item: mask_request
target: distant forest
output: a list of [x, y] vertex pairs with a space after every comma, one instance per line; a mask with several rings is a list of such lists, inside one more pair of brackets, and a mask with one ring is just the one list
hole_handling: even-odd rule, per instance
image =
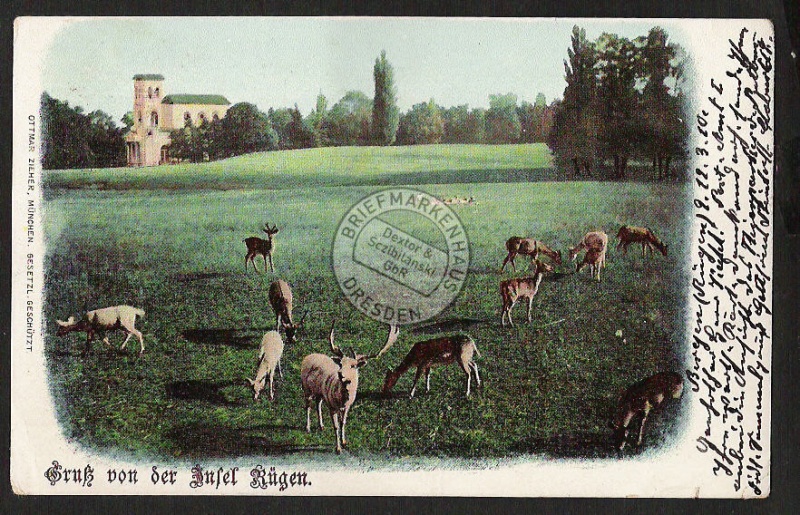
[[[533, 104], [519, 100], [515, 93], [489, 95], [489, 109], [460, 106], [444, 107], [431, 100], [414, 105], [405, 113], [399, 113], [393, 68], [383, 52], [375, 61], [373, 71], [375, 90], [373, 99], [359, 91], [349, 91], [331, 107], [323, 94], [318, 95], [315, 108], [305, 117], [296, 106], [261, 111], [253, 104], [244, 102], [233, 105], [223, 119], [191, 123], [171, 133], [170, 157], [191, 162], [220, 159], [252, 152], [334, 146], [379, 145], [547, 143], [555, 156], [556, 165], [574, 177], [593, 177], [624, 180], [631, 163], [646, 163], [655, 179], [676, 179], [672, 162], [685, 160], [688, 129], [683, 112], [686, 56], [682, 48], [669, 42], [667, 32], [655, 26], [648, 34], [631, 40], [612, 34], [603, 34], [595, 41], [586, 40], [585, 30], [575, 27], [564, 65], [567, 85], [562, 98], [549, 103], [540, 92]], [[133, 125], [132, 113], [126, 113], [119, 125], [104, 111], [85, 113], [82, 108], [43, 94], [41, 104], [43, 123], [43, 168], [53, 169], [125, 166], [125, 135]]]

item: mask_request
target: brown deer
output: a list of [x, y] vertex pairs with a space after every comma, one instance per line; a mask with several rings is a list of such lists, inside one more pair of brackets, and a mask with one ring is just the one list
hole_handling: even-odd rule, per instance
[[574, 247], [569, 249], [569, 260], [573, 262], [581, 250], [586, 250], [583, 260], [575, 266], [578, 273], [586, 265], [590, 265], [590, 275], [600, 281], [600, 271], [605, 265], [608, 237], [606, 233], [601, 231], [594, 231], [586, 234], [582, 240]]
[[474, 371], [477, 386], [481, 385], [477, 364], [472, 360], [475, 353], [480, 354], [473, 339], [467, 335], [456, 335], [437, 338], [415, 343], [401, 363], [394, 371], [388, 370], [385, 379], [383, 390], [383, 395], [389, 395], [399, 378], [412, 367], [416, 367], [416, 373], [409, 396], [409, 398], [413, 398], [419, 378], [424, 372], [426, 381], [426, 392], [430, 392], [430, 373], [432, 367], [457, 363], [467, 376], [466, 396], [470, 396], [471, 375]]
[[654, 248], [661, 252], [663, 256], [667, 256], [667, 245], [662, 242], [649, 228], [623, 225], [619, 230], [617, 234], [619, 241], [616, 248], [619, 249], [621, 248], [624, 254], [627, 254], [627, 249], [630, 244], [635, 243], [640, 243], [642, 247], [642, 257], [644, 258], [648, 249], [652, 255]]
[[537, 294], [539, 286], [545, 273], [552, 272], [554, 268], [552, 265], [536, 260], [536, 270], [534, 275], [529, 277], [509, 279], [500, 283], [500, 293], [503, 305], [502, 307], [501, 322], [502, 326], [506, 326], [505, 319], [507, 315], [509, 323], [513, 327], [513, 323], [511, 312], [517, 301], [522, 298], [527, 298], [528, 302], [527, 315], [528, 322], [531, 322], [531, 313], [533, 298]]
[[341, 453], [342, 447], [347, 445], [345, 429], [349, 411], [356, 398], [359, 378], [358, 369], [372, 359], [380, 356], [387, 351], [397, 339], [400, 330], [395, 326], [390, 326], [386, 344], [378, 353], [369, 355], [357, 354], [351, 349], [352, 357], [346, 355], [334, 342], [334, 329], [332, 324], [329, 341], [334, 357], [321, 354], [311, 354], [306, 356], [301, 363], [301, 379], [307, 417], [306, 431], [311, 432], [311, 412], [312, 404], [316, 403], [320, 429], [324, 427], [322, 417], [322, 402], [326, 404], [330, 411], [336, 435], [336, 452]]
[[506, 247], [508, 254], [504, 260], [499, 272], [503, 272], [506, 264], [510, 262], [514, 271], [516, 271], [514, 259], [517, 255], [530, 256], [531, 262], [535, 261], [540, 253], [545, 255], [558, 265], [562, 264], [561, 252], [554, 251], [540, 241], [530, 238], [522, 238], [514, 236], [508, 239], [506, 243]]
[[629, 426], [634, 417], [642, 415], [639, 423], [638, 432], [637, 446], [641, 445], [646, 421], [651, 411], [659, 408], [666, 399], [673, 398], [680, 398], [683, 390], [683, 381], [680, 374], [673, 372], [661, 372], [636, 383], [629, 387], [619, 399], [614, 415], [608, 426], [614, 431], [613, 438], [615, 447], [620, 450], [624, 448], [629, 431]]
[[247, 247], [247, 253], [245, 259], [246, 271], [248, 267], [248, 262], [251, 262], [255, 271], [258, 272], [254, 260], [256, 256], [261, 255], [264, 257], [264, 267], [266, 272], [267, 259], [269, 261], [270, 269], [274, 274], [274, 269], [272, 257], [272, 253], [274, 249], [274, 245], [273, 236], [279, 232], [277, 225], [270, 228], [267, 222], [262, 230], [267, 234], [267, 239], [263, 239], [256, 237], [250, 237], [243, 240]]
[[293, 303], [293, 297], [291, 289], [288, 283], [279, 279], [270, 284], [268, 296], [270, 304], [276, 315], [276, 332], [282, 327], [286, 334], [288, 344], [292, 344], [296, 342], [296, 333], [302, 326], [303, 321], [307, 313], [304, 313], [299, 322], [295, 324], [292, 317]]

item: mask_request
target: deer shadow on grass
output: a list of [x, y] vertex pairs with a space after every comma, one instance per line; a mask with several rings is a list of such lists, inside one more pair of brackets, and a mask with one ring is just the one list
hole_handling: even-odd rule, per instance
[[230, 406], [244, 405], [244, 402], [230, 400], [223, 394], [221, 390], [232, 386], [241, 386], [243, 391], [246, 387], [244, 380], [240, 381], [231, 380], [221, 381], [199, 380], [187, 380], [168, 383], [165, 388], [167, 397], [173, 399], [189, 401], [198, 401], [221, 405]]
[[181, 336], [191, 343], [209, 345], [225, 345], [240, 348], [256, 348], [259, 341], [263, 333], [273, 328], [259, 327], [252, 327], [241, 329], [217, 328], [195, 328], [185, 329], [181, 332]]
[[568, 273], [556, 272], [544, 275], [543, 281], [548, 282], [557, 282], [562, 280], [567, 277], [570, 277], [575, 273], [573, 272]]
[[411, 331], [412, 334], [419, 335], [436, 334], [444, 332], [451, 332], [464, 331], [480, 324], [484, 324], [486, 320], [467, 318], [452, 318], [415, 327]]
[[408, 392], [404, 391], [394, 390], [385, 395], [381, 389], [375, 390], [359, 391], [357, 399], [367, 401], [378, 402], [387, 400], [408, 399]]
[[[412, 176], [405, 172], [376, 177], [374, 181], [375, 185], [398, 185], [455, 184], [484, 183], [521, 183], [558, 180], [561, 176], [552, 168], [499, 168], [495, 169], [480, 168], [476, 169], [441, 169], [415, 172]], [[478, 197], [477, 202], [482, 201]]]
[[214, 458], [270, 454], [271, 455], [284, 455], [298, 453], [331, 452], [331, 445], [299, 445], [287, 443], [291, 438], [289, 431], [305, 431], [304, 427], [281, 424], [268, 424], [245, 427], [224, 427], [201, 423], [191, 423], [176, 426], [166, 433], [166, 437], [182, 455], [194, 457]]
[[512, 446], [511, 451], [535, 454], [543, 454], [557, 458], [581, 458], [586, 459], [609, 458], [615, 458], [620, 455], [613, 445], [610, 431], [602, 432], [580, 432], [565, 434], [558, 434], [546, 437], [532, 437], [518, 441]]
[[228, 277], [234, 276], [232, 273], [216, 272], [191, 272], [187, 273], [179, 273], [173, 274], [170, 278], [170, 280], [178, 282], [189, 282], [213, 279]]

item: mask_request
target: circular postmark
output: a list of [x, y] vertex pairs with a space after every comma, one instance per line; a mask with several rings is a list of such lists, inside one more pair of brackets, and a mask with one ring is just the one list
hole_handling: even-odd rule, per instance
[[467, 234], [458, 216], [439, 199], [423, 191], [402, 187], [375, 192], [362, 199], [349, 209], [340, 222], [333, 242], [332, 261], [337, 281], [345, 296], [359, 311], [373, 319], [389, 324], [402, 325], [424, 321], [438, 314], [452, 302], [463, 286], [469, 265], [469, 251]]

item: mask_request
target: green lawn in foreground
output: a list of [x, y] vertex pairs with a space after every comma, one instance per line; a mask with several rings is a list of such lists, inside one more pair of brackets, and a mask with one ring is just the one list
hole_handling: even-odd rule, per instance
[[[54, 319], [101, 306], [130, 303], [148, 312], [140, 323], [147, 348], [144, 356], [106, 351], [98, 341], [93, 354], [83, 359], [81, 336], [46, 337], [46, 350], [59, 412], [67, 437], [101, 450], [130, 452], [140, 457], [196, 458], [285, 454], [323, 458], [333, 453], [332, 427], [306, 434], [298, 366], [306, 353], [327, 351], [327, 329], [336, 317], [338, 342], [368, 353], [377, 350], [386, 338], [386, 328], [357, 314], [343, 298], [330, 267], [330, 244], [341, 214], [375, 187], [310, 187], [307, 175], [305, 187], [288, 190], [207, 191], [61, 191], [45, 203], [45, 227], [48, 243], [46, 316], [53, 332]], [[469, 232], [472, 253], [471, 274], [456, 302], [437, 318], [441, 321], [465, 318], [479, 321], [465, 330], [474, 337], [482, 356], [477, 360], [485, 386], [465, 400], [463, 375], [456, 368], [434, 369], [431, 393], [407, 400], [412, 374], [400, 379], [393, 399], [378, 396], [386, 368], [396, 366], [413, 343], [429, 336], [403, 329], [398, 343], [384, 356], [362, 369], [359, 396], [347, 422], [351, 457], [441, 456], [475, 458], [540, 453], [550, 456], [612, 456], [606, 419], [621, 388], [658, 370], [682, 369], [674, 350], [684, 339], [683, 313], [688, 234], [683, 220], [690, 186], [579, 182], [427, 184], [422, 188], [440, 197], [475, 197], [477, 204], [452, 206]], [[604, 228], [612, 239], [621, 223], [648, 225], [670, 245], [670, 256], [642, 260], [637, 249], [625, 256], [611, 251], [600, 285], [566, 265], [544, 281], [534, 302], [534, 324], [524, 324], [524, 307], [515, 308], [516, 328], [500, 328], [498, 281], [513, 274], [498, 275], [507, 236], [532, 235], [565, 252], [588, 230]], [[255, 403], [244, 379], [253, 375], [259, 338], [275, 323], [266, 295], [270, 279], [281, 277], [293, 285], [297, 314], [309, 309], [306, 332], [284, 354], [284, 379], [277, 382], [276, 401]], [[245, 237], [258, 234], [265, 220], [278, 225], [275, 276], [244, 273]], [[646, 442], [652, 449], [669, 431], [676, 414], [655, 417]], [[412, 158], [405, 170], [392, 159], [407, 184], [414, 185], [415, 171], [427, 168]], [[182, 181], [169, 174], [162, 181]], [[520, 274], [525, 260], [517, 258]]]

